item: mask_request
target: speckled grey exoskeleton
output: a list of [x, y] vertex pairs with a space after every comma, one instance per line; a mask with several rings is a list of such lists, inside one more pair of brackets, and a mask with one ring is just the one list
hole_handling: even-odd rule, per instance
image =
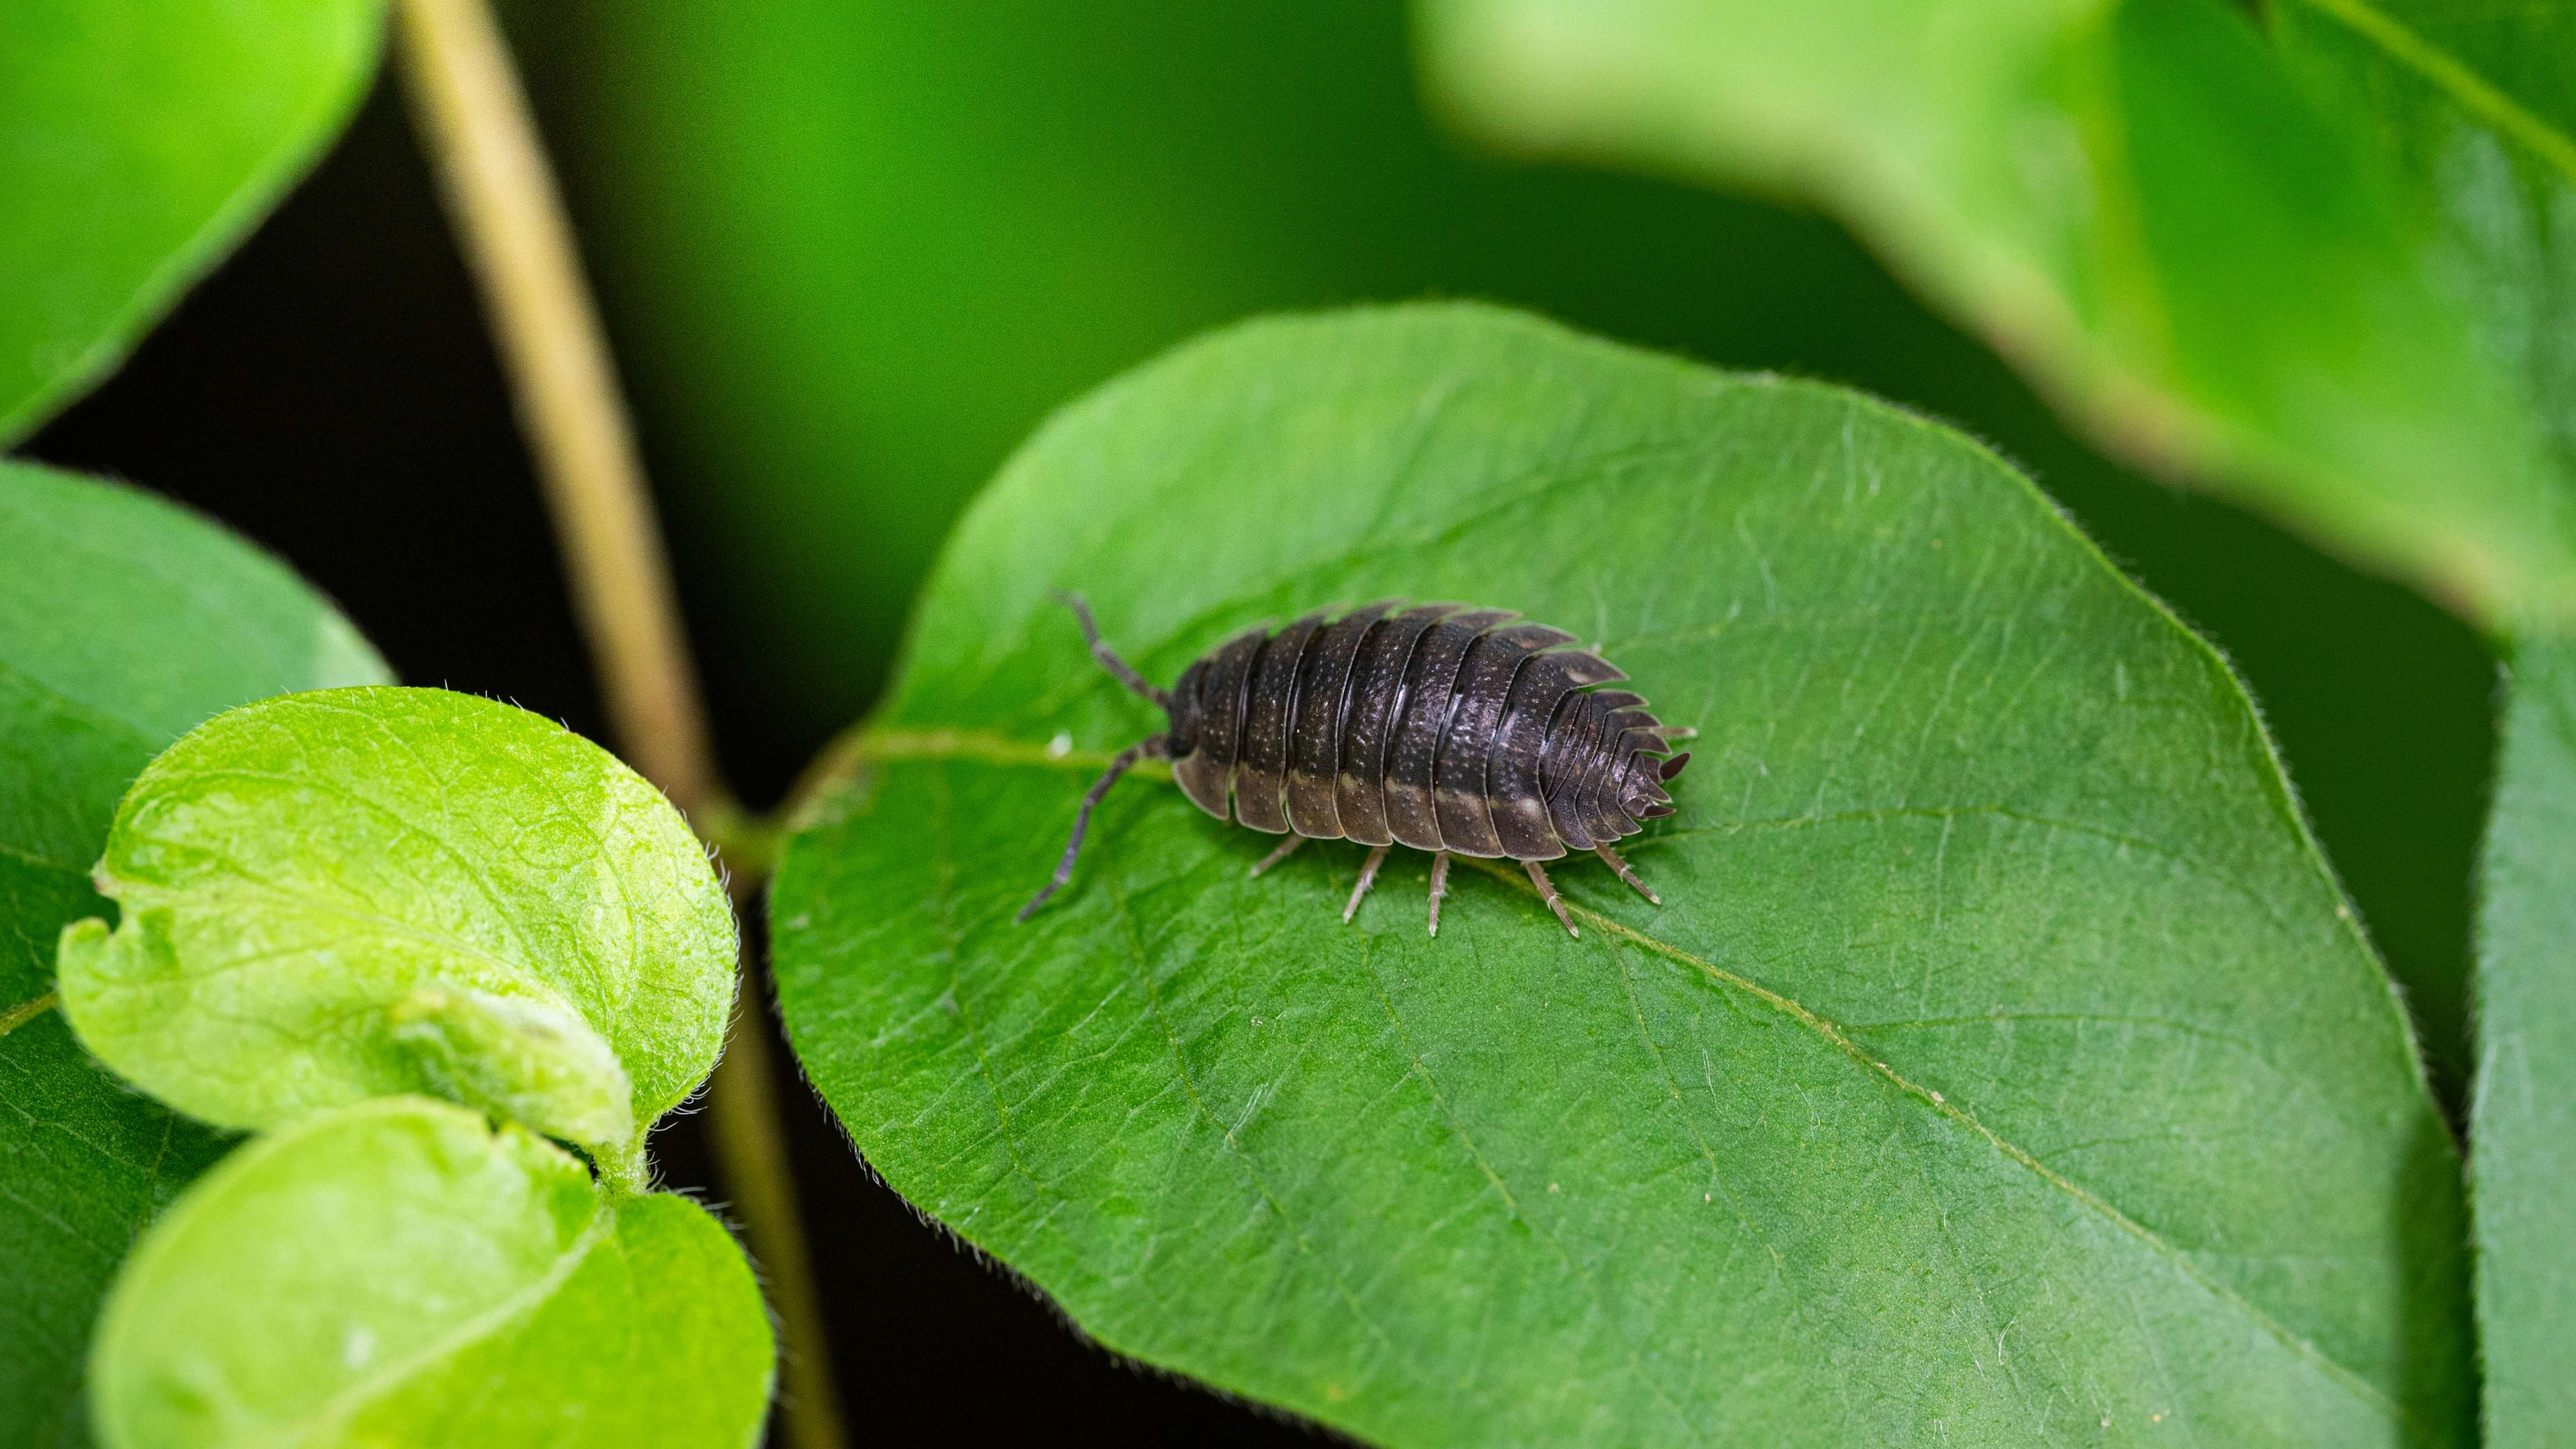
[[1265, 832], [1289, 837], [1251, 871], [1257, 876], [1308, 839], [1349, 839], [1372, 847], [1342, 917], [1352, 919], [1393, 843], [1433, 852], [1428, 921], [1436, 936], [1450, 855], [1517, 859], [1567, 931], [1578, 934], [1541, 862], [1590, 849], [1651, 902], [1661, 903], [1611, 845], [1673, 809], [1665, 786], [1690, 759], [1668, 747], [1693, 731], [1661, 725], [1637, 693], [1596, 687], [1627, 677], [1568, 633], [1497, 610], [1445, 604], [1374, 603], [1331, 620], [1317, 612], [1277, 630], [1248, 630], [1191, 664], [1169, 692], [1147, 682], [1103, 641], [1083, 599], [1065, 595], [1096, 658], [1123, 686], [1167, 711], [1169, 727], [1120, 753], [1085, 795], [1056, 873], [1017, 916], [1024, 921], [1069, 879], [1092, 811], [1122, 774], [1143, 758], [1167, 758], [1185, 795], [1209, 814]]

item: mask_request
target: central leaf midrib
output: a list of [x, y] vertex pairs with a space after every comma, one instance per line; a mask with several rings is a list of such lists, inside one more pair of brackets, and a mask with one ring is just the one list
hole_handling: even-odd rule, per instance
[[2461, 109], [2480, 118], [2516, 140], [2563, 175], [2576, 180], [2576, 140], [2532, 112], [2461, 59], [2429, 41], [2366, 0], [2302, 0], [2308, 6], [2336, 20], [2367, 41], [2396, 66], [2414, 74]]
[[[1807, 1027], [1863, 1069], [1886, 1080], [1922, 1106], [1965, 1127], [2043, 1181], [2093, 1210], [2173, 1263], [2190, 1278], [2345, 1388], [2392, 1416], [2414, 1424], [2414, 1416], [2367, 1381], [2201, 1268], [2189, 1255], [2105, 1199], [2041, 1162], [2034, 1154], [1991, 1129], [1957, 1103], [1914, 1082], [1859, 1047], [1839, 1024], [1792, 999], [1672, 944], [1569, 900], [1567, 910], [1603, 931], [1702, 972], [1713, 981], [1752, 996]], [[1536, 898], [1535, 887], [1490, 861], [1468, 860], [1471, 865]]]
[[29, 1021], [58, 1005], [58, 992], [50, 989], [37, 996], [0, 1011], [0, 1038], [4, 1038]]
[[356, 1415], [389, 1394], [404, 1388], [424, 1369], [449, 1359], [549, 1301], [615, 1228], [615, 1204], [603, 1198], [595, 1202], [592, 1218], [545, 1272], [409, 1353], [346, 1385], [316, 1409], [310, 1421], [317, 1442], [329, 1442]]
[[[2063, 1192], [2169, 1262], [2202, 1289], [2237, 1312], [2341, 1388], [2388, 1417], [2423, 1430], [2415, 1415], [2366, 1379], [2251, 1302], [2150, 1228], [1992, 1129], [1956, 1103], [1935, 1095], [1861, 1049], [1838, 1024], [1791, 998], [1669, 943], [1569, 900], [1566, 907], [1591, 926], [1702, 973], [1708, 980], [1752, 997], [1826, 1041], [1866, 1073], [1875, 1075], [1924, 1107], [1970, 1131], [2050, 1187]], [[867, 758], [923, 762], [963, 761], [997, 766], [1083, 771], [1104, 767], [1110, 756], [1093, 752], [1052, 753], [1047, 747], [1009, 739], [986, 729], [889, 729], [869, 732], [858, 741], [857, 755]], [[1463, 856], [1459, 860], [1536, 899], [1536, 887], [1498, 862]]]

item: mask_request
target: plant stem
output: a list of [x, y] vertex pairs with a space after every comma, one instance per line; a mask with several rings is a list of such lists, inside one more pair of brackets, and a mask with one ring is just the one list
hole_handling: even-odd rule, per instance
[[[484, 0], [398, 0], [403, 55], [416, 122], [482, 298], [565, 556], [575, 606], [601, 681], [613, 734], [623, 754], [713, 841], [739, 834], [744, 816], [715, 769], [704, 711], [640, 457], [560, 198], [508, 51]], [[753, 1257], [764, 1266], [781, 1331], [782, 1426], [799, 1449], [839, 1449], [844, 1435], [769, 1069], [765, 1004], [749, 990], [708, 1091], [711, 1143]], [[757, 886], [747, 871], [737, 885], [738, 902]]]
[[690, 814], [725, 801], [713, 768], [702, 707], [638, 453], [558, 194], [505, 46], [482, 0], [404, 0], [399, 6], [415, 111], [467, 260], [472, 267], [563, 547], [577, 613], [597, 664], [613, 732], [636, 768]]
[[785, 1141], [779, 1127], [764, 994], [746, 959], [743, 996], [725, 1052], [711, 1077], [707, 1098], [708, 1132], [720, 1177], [732, 1192], [732, 1211], [739, 1217], [782, 1327], [782, 1414], [788, 1438], [800, 1449], [832, 1449], [842, 1438], [839, 1406], [820, 1329], [821, 1312], [799, 1216]]

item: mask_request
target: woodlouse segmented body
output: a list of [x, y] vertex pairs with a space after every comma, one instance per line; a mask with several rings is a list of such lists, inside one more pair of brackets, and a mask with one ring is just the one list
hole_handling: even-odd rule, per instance
[[1190, 665], [1170, 692], [1148, 684], [1102, 641], [1082, 600], [1067, 596], [1097, 659], [1128, 688], [1166, 709], [1170, 728], [1121, 754], [1086, 796], [1055, 878], [1019, 914], [1025, 920], [1070, 874], [1092, 807], [1139, 758], [1170, 758], [1183, 793], [1211, 815], [1290, 838], [1252, 871], [1258, 874], [1309, 838], [1345, 838], [1374, 847], [1343, 916], [1351, 919], [1391, 844], [1435, 852], [1429, 913], [1434, 934], [1450, 854], [1519, 860], [1568, 931], [1575, 929], [1539, 862], [1592, 849], [1650, 900], [1656, 899], [1610, 846], [1648, 819], [1673, 813], [1665, 787], [1690, 757], [1668, 753], [1669, 741], [1692, 732], [1662, 726], [1632, 691], [1598, 688], [1627, 676], [1563, 631], [1503, 611], [1446, 604], [1377, 603], [1332, 619], [1318, 612], [1277, 630], [1248, 630]]

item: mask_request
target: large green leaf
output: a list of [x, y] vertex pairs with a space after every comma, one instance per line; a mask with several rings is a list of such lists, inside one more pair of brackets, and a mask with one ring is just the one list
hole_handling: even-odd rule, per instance
[[10, 54], [0, 96], [0, 307], [0, 446], [16, 441], [115, 366], [138, 335], [239, 241], [333, 138], [372, 74], [381, 28], [378, 0], [236, 0], [218, 6], [177, 0], [5, 0], [0, 15]]
[[[1424, 0], [1427, 56], [1445, 95], [1477, 129], [1511, 143], [1786, 187], [1825, 201], [1949, 311], [1974, 323], [2104, 438], [2130, 452], [2223, 482], [2377, 566], [2401, 573], [2490, 622], [2576, 611], [2576, 477], [2549, 447], [2568, 436], [2564, 324], [2568, 226], [2525, 204], [2565, 178], [2566, 134], [2485, 86], [2500, 106], [2464, 112], [2411, 55], [2380, 54], [2345, 90], [2365, 114], [2330, 103], [2299, 37], [2336, 29], [2335, 44], [2368, 49], [2398, 27], [2358, 0], [2292, 0], [2268, 9], [2290, 37], [2288, 62], [2240, 7], [2217, 0], [1994, 0], [1942, 5], [1862, 0], [1779, 6], [1748, 0]], [[2511, 78], [2563, 106], [2576, 21], [2479, 22], [2463, 4], [2415, 5], [2526, 59]], [[2382, 185], [2391, 146], [2447, 173], [2440, 185], [2476, 212], [2443, 221]]]
[[450, 691], [374, 686], [272, 698], [218, 716], [159, 755], [123, 799], [94, 879], [124, 912], [114, 933], [95, 918], [64, 931], [59, 965], [63, 1009], [87, 1046], [130, 1081], [196, 1117], [231, 1127], [266, 1127], [314, 1109], [407, 1090], [451, 1098], [584, 1146], [631, 1179], [642, 1172], [642, 1134], [703, 1081], [719, 1052], [735, 989], [736, 930], [724, 887], [684, 819], [656, 789], [597, 745], [517, 707]]
[[2469, 886], [2492, 747], [2492, 661], [2476, 634], [2379, 579], [2364, 578], [2227, 506], [2147, 483], [2079, 444], [1992, 353], [1935, 319], [1829, 218], [1731, 193], [1587, 167], [1504, 164], [1458, 145], [1422, 113], [1405, 13], [1381, 0], [1027, 0], [1005, 7], [870, 0], [660, 0], [660, 4], [515, 7], [532, 87], [564, 120], [551, 130], [653, 446], [695, 617], [726, 645], [705, 659], [733, 764], [756, 795], [873, 702], [941, 538], [1013, 446], [1064, 400], [1197, 331], [1255, 313], [1427, 296], [1488, 297], [1709, 362], [1840, 380], [1951, 420], [2025, 466], [2148, 586], [2226, 649], [2263, 705], [2325, 844], [2449, 1079], [2465, 1079]]
[[[915, 1203], [1028, 1276], [1109, 1346], [1388, 1442], [1993, 1442], [2466, 1443], [2471, 1409], [2457, 1159], [2425, 1092], [2393, 995], [2303, 827], [2253, 711], [2221, 660], [2110, 568], [2023, 479], [1960, 436], [1832, 387], [1714, 374], [1476, 308], [1423, 308], [1254, 325], [1180, 352], [1057, 418], [972, 511], [925, 599], [895, 701], [852, 745], [849, 776], [789, 845], [772, 898], [781, 1002], [802, 1060], [870, 1162]], [[1648, 908], [1594, 865], [1558, 869], [1585, 934], [1569, 940], [1511, 871], [1459, 872], [1436, 940], [1421, 928], [1422, 858], [1399, 859], [1352, 927], [1337, 918], [1360, 852], [1326, 845], [1247, 881], [1266, 840], [1213, 823], [1167, 788], [1130, 784], [1105, 807], [1072, 888], [1023, 927], [1010, 917], [1048, 868], [1089, 772], [1158, 722], [1094, 668], [1049, 587], [1086, 589], [1113, 639], [1157, 679], [1251, 620], [1392, 594], [1502, 604], [1602, 641], [1669, 719], [1703, 732], [1674, 817], [1631, 852], [1667, 904]]]
[[308, 1119], [243, 1147], [190, 1190], [136, 1250], [110, 1296], [94, 1353], [96, 1424], [109, 1446], [281, 1444], [708, 1446], [755, 1442], [764, 1417], [772, 1361], [770, 1328], [747, 1263], [723, 1228], [696, 1205], [667, 1194], [603, 1195], [579, 1160], [515, 1126], [493, 1131], [478, 1114], [424, 1099], [395, 1096]]
[[2477, 990], [2479, 1049], [2472, 1127], [2480, 1321], [2489, 1443], [2501, 1449], [2558, 1443], [2576, 1417], [2576, 962], [2576, 719], [2576, 646], [2537, 640], [2517, 649], [2485, 869]]
[[0, 1104], [0, 1261], [9, 1265], [0, 1325], [0, 1445], [55, 1443], [78, 1438], [81, 1359], [97, 1304], [134, 1234], [224, 1148], [223, 1138], [127, 1091], [87, 1060], [51, 1004], [55, 940], [65, 923], [108, 908], [90, 889], [86, 871], [101, 853], [118, 798], [151, 758], [180, 733], [221, 710], [270, 693], [389, 679], [385, 666], [331, 606], [277, 563], [206, 521], [128, 489], [0, 460]]

